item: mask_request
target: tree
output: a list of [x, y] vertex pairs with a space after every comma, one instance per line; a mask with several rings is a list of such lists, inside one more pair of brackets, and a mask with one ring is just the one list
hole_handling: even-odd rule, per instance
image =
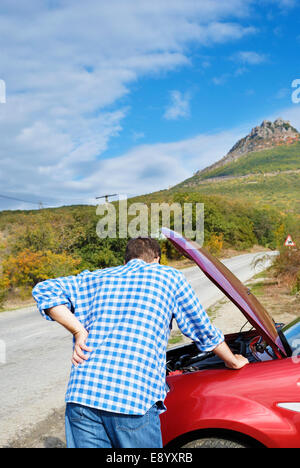
[[79, 259], [73, 258], [64, 253], [65, 254], [55, 254], [50, 251], [40, 252], [33, 252], [27, 249], [16, 255], [11, 255], [6, 258], [3, 263], [3, 274], [2, 278], [6, 288], [22, 287], [26, 287], [30, 288], [39, 282], [51, 278], [72, 275], [79, 273], [78, 267], [80, 263]]

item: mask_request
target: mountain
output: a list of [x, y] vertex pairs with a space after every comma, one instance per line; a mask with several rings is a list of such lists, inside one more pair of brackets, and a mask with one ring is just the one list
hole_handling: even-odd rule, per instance
[[191, 177], [167, 190], [163, 190], [143, 197], [139, 197], [139, 201], [149, 200], [159, 202], [172, 200], [181, 194], [189, 197], [193, 196], [198, 198], [210, 196], [222, 197], [224, 203], [237, 201], [243, 203], [246, 207], [250, 204], [260, 207], [268, 207], [278, 209], [282, 213], [289, 213], [300, 214], [300, 134], [290, 123], [281, 119], [277, 119], [273, 122], [265, 121], [259, 126], [253, 128], [249, 134], [236, 143], [227, 155], [211, 166], [197, 172]]
[[229, 152], [219, 161], [201, 171], [198, 171], [197, 174], [203, 174], [232, 162], [236, 161], [248, 153], [262, 151], [271, 148], [290, 145], [300, 141], [300, 134], [288, 121], [278, 118], [273, 122], [264, 120], [260, 126], [254, 127], [248, 135], [237, 142]]

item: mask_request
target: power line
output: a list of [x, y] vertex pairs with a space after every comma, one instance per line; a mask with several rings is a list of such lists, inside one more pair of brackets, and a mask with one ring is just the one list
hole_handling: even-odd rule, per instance
[[100, 199], [105, 198], [105, 202], [108, 203], [108, 198], [111, 197], [119, 195], [117, 194], [107, 194], [105, 195], [101, 195], [103, 196], [96, 197], [96, 199]]
[[[0, 198], [27, 203], [37, 205], [41, 208], [45, 205], [49, 206], [53, 206], [53, 203], [52, 204], [49, 203], [41, 200], [39, 199], [35, 201], [21, 199], [21, 198], [12, 197], [7, 195], [0, 194]], [[82, 198], [78, 199], [66, 199], [70, 201], [82, 201]], [[66, 200], [56, 200], [54, 203], [64, 203]]]
[[0, 198], [8, 199], [10, 200], [22, 202], [37, 205], [47, 205], [49, 204], [44, 202], [38, 201], [31, 201], [18, 198], [5, 195], [1, 194], [0, 193]]
[[[58, 203], [69, 203], [82, 202], [82, 198], [68, 198], [64, 200], [55, 200], [53, 203], [45, 202], [39, 199], [35, 201], [30, 200], [26, 200], [21, 198], [11, 196], [2, 194], [0, 194], [0, 198], [15, 201], [21, 202], [33, 205], [37, 205], [39, 209], [43, 209], [44, 205], [45, 206], [49, 207], [54, 206]], [[108, 196], [114, 196], [118, 194], [113, 194], [111, 195], [105, 195], [106, 201], [108, 198]], [[99, 198], [103, 198], [101, 197], [96, 197]]]

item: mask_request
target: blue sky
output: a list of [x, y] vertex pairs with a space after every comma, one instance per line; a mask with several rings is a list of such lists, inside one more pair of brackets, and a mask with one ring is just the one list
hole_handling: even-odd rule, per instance
[[[292, 102], [292, 81], [300, 78], [300, 4], [293, 0], [151, 0], [112, 0], [108, 2], [96, 0], [58, 0], [54, 1], [30, 0], [21, 3], [16, 0], [2, 0], [0, 8], [0, 37], [1, 51], [0, 78], [6, 83], [6, 103], [0, 103], [0, 194], [33, 202], [43, 201], [45, 206], [78, 203], [94, 203], [97, 195], [112, 193], [132, 195], [146, 193], [172, 186], [224, 156], [236, 141], [265, 119], [286, 118], [300, 130], [300, 105]], [[28, 203], [0, 198], [0, 209], [35, 208]]]

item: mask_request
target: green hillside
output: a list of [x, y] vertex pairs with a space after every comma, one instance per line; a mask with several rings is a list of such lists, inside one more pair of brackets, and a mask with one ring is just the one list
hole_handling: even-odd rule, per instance
[[176, 193], [197, 193], [204, 196], [211, 195], [221, 196], [226, 200], [230, 200], [261, 207], [268, 207], [279, 210], [284, 213], [293, 213], [300, 214], [300, 142], [287, 146], [282, 146], [258, 152], [249, 153], [236, 161], [210, 171], [199, 172], [190, 178], [169, 189], [138, 197], [138, 201], [157, 202], [167, 201], [173, 198]]
[[208, 181], [195, 186], [185, 187], [178, 188], [174, 193], [190, 191], [190, 193], [194, 192], [205, 195], [210, 194], [219, 195], [224, 197], [224, 199], [240, 201], [241, 202], [262, 207], [270, 207], [274, 209], [278, 209], [284, 213], [292, 213], [300, 215], [300, 171], [298, 172], [284, 173], [264, 175], [254, 175], [246, 177], [237, 177], [226, 180], [221, 180], [212, 182]]
[[174, 187], [175, 189], [185, 187], [193, 186], [198, 183], [207, 179], [225, 177], [234, 177], [255, 174], [266, 174], [270, 173], [300, 170], [300, 142], [298, 142], [288, 146], [280, 146], [270, 149], [250, 153], [233, 162], [228, 163], [221, 167], [209, 171], [199, 172], [192, 177]]

